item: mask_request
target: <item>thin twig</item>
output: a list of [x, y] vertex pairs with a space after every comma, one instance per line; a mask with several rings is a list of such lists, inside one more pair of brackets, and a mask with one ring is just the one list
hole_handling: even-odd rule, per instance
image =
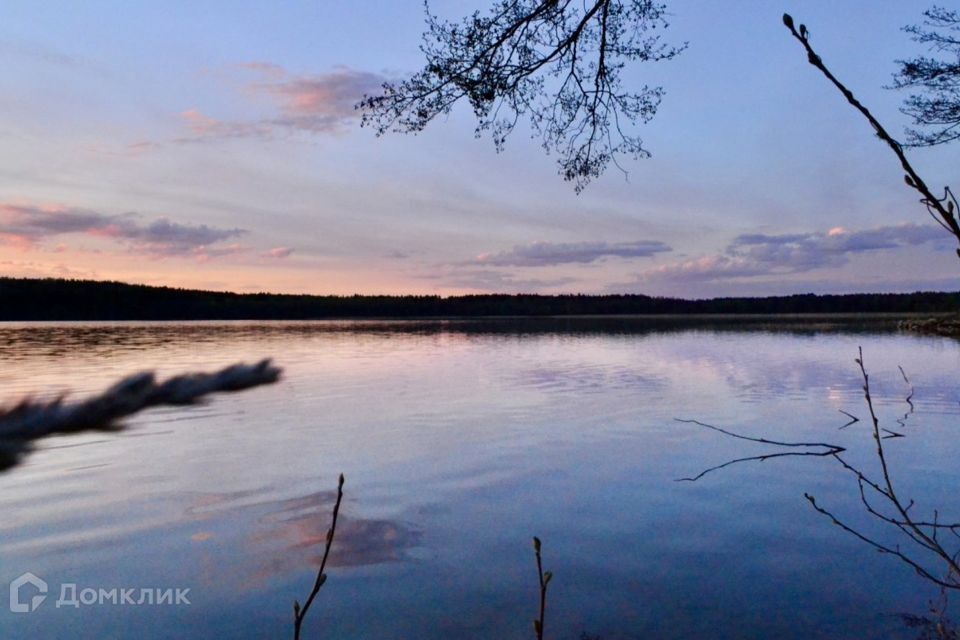
[[769, 459], [785, 457], [823, 457], [834, 456], [847, 450], [843, 447], [829, 443], [811, 442], [784, 442], [742, 435], [713, 425], [690, 419], [674, 419], [679, 422], [698, 425], [737, 439], [783, 447], [798, 448], [822, 448], [823, 451], [781, 452], [738, 458], [707, 469], [692, 477], [677, 478], [677, 482], [686, 481], [693, 482], [698, 480], [710, 473], [738, 463], [754, 461], [761, 462]]
[[302, 608], [298, 600], [294, 601], [294, 612], [295, 616], [294, 627], [294, 639], [299, 640], [303, 620], [321, 588], [325, 584], [327, 576], [324, 571], [330, 552], [334, 538], [340, 507], [343, 495], [344, 476], [341, 472], [339, 477], [336, 502], [333, 509], [331, 525], [326, 535], [325, 549], [313, 588]]
[[544, 572], [542, 567], [541, 548], [541, 542], [539, 538], [534, 535], [533, 542], [536, 558], [539, 581], [539, 614], [538, 618], [534, 620], [534, 628], [537, 640], [543, 640], [547, 586], [552, 578], [552, 572]]
[[902, 366], [897, 365], [905, 383], [906, 383], [909, 388], [909, 392], [905, 399], [906, 404], [908, 405], [908, 409], [900, 419], [899, 417], [896, 421], [902, 428], [906, 428], [906, 423], [910, 416], [914, 413], [915, 409], [912, 399], [914, 395], [914, 388], [906, 374]]
[[945, 582], [930, 573], [921, 565], [900, 551], [898, 547], [889, 547], [875, 541], [840, 521], [833, 513], [818, 505], [814, 497], [805, 493], [804, 497], [808, 500], [815, 510], [831, 519], [834, 524], [857, 538], [873, 547], [882, 553], [893, 555], [912, 567], [919, 575], [936, 584], [946, 588], [956, 589], [957, 585]]
[[710, 424], [705, 423], [692, 419], [684, 419], [674, 418], [677, 422], [693, 424], [717, 431], [726, 435], [739, 439], [765, 444], [788, 447], [821, 447], [831, 449], [840, 452], [846, 449], [834, 444], [818, 442], [785, 442], [741, 435]]
[[839, 427], [838, 431], [844, 429], [860, 421], [858, 417], [844, 410], [840, 409], [838, 411], [843, 414], [850, 418], [850, 421], [840, 427]]
[[898, 368], [905, 382], [909, 388], [909, 392], [906, 398], [905, 397], [905, 402], [909, 405], [912, 413], [913, 407], [912, 399], [914, 395], [914, 388], [912, 384], [906, 374], [902, 366], [898, 365]]

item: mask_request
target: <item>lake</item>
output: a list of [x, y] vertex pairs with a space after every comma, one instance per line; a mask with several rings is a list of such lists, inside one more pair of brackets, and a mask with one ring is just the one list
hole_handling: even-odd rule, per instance
[[[954, 340], [898, 334], [887, 324], [735, 321], [702, 324], [622, 318], [413, 322], [0, 324], [0, 401], [69, 390], [76, 396], [101, 390], [125, 374], [154, 368], [163, 376], [271, 357], [285, 372], [277, 385], [217, 397], [202, 406], [152, 410], [132, 418], [126, 431], [46, 439], [22, 465], [0, 476], [0, 583], [29, 571], [50, 584], [47, 600], [33, 613], [0, 612], [0, 638], [292, 638], [292, 603], [310, 592], [341, 471], [346, 475], [345, 496], [326, 582], [304, 625], [304, 638], [532, 638], [539, 591], [531, 536], [542, 538], [544, 567], [554, 573], [547, 599], [546, 638], [917, 638], [901, 614], [925, 615], [938, 591], [893, 557], [880, 555], [811, 509], [803, 492], [877, 538], [892, 543], [897, 539], [864, 512], [854, 478], [828, 457], [785, 458], [733, 465], [693, 482], [676, 481], [731, 459], [771, 452], [771, 446], [731, 438], [676, 418], [695, 419], [755, 437], [794, 441], [827, 441], [849, 448], [848, 458], [873, 472], [876, 460], [855, 357], [861, 344], [882, 425], [907, 437], [885, 440], [894, 480], [924, 518], [956, 516], [960, 349]], [[189, 589], [189, 604], [55, 606], [65, 583], [83, 589]], [[842, 410], [861, 418], [849, 427]], [[904, 401], [912, 384], [914, 412]]]

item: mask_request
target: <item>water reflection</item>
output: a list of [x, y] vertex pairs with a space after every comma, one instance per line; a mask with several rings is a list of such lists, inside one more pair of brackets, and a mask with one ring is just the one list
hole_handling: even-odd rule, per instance
[[641, 335], [705, 329], [712, 332], [747, 330], [810, 336], [825, 333], [863, 333], [894, 332], [901, 316], [893, 314], [877, 314], [870, 316], [837, 314], [820, 316], [810, 314], [803, 316], [765, 316], [759, 315], [566, 317], [340, 321], [286, 321], [264, 322], [241, 321], [56, 323], [6, 323], [0, 326], [0, 356], [13, 359], [27, 357], [53, 357], [76, 353], [77, 348], [92, 354], [114, 355], [118, 350], [138, 350], [168, 342], [190, 343], [201, 345], [218, 343], [226, 338], [232, 341], [281, 337], [293, 338], [314, 336], [319, 333], [341, 333], [372, 337], [394, 336], [402, 334], [427, 336], [437, 334], [526, 336], [531, 335]]
[[[893, 483], [898, 471], [890, 460], [892, 447], [884, 441], [905, 438], [906, 422], [916, 412], [913, 400], [915, 389], [901, 366], [897, 368], [906, 387], [904, 403], [908, 409], [896, 421], [902, 431], [893, 431], [883, 426], [878, 417], [871, 390], [870, 380], [861, 349], [856, 360], [862, 379], [863, 398], [871, 435], [868, 450], [875, 452], [874, 471], [850, 460], [858, 459], [856, 452], [848, 452], [845, 447], [826, 442], [784, 442], [748, 436], [694, 420], [681, 420], [687, 424], [695, 424], [743, 443], [760, 443], [768, 449], [763, 453], [732, 459], [704, 470], [695, 476], [678, 479], [682, 481], [697, 482], [714, 472], [730, 472], [739, 465], [791, 458], [822, 459], [832, 460], [855, 478], [863, 513], [858, 515], [839, 514], [809, 493], [803, 493], [810, 506], [828, 521], [866, 546], [909, 567], [926, 582], [929, 589], [941, 593], [937, 601], [931, 600], [927, 616], [906, 613], [893, 616], [910, 629], [919, 629], [919, 638], [957, 638], [957, 633], [948, 616], [949, 594], [960, 592], [960, 549], [956, 548], [953, 538], [960, 539], [960, 522], [952, 520], [944, 506], [934, 507], [918, 503], [912, 498], [903, 498], [902, 487]], [[838, 429], [843, 430], [860, 421], [856, 416], [841, 410], [851, 420]], [[873, 527], [866, 528], [863, 522], [865, 516]]]
[[[959, 349], [954, 341], [897, 335], [891, 321], [866, 327], [854, 320], [805, 325], [736, 318], [711, 327], [644, 319], [605, 318], [476, 321], [264, 323], [155, 323], [0, 326], [0, 389], [4, 399], [47, 390], [98, 391], [125, 374], [153, 367], [163, 376], [271, 356], [286, 370], [283, 383], [195, 408], [164, 409], [136, 417], [122, 435], [54, 438], [13, 473], [0, 476], [0, 583], [28, 570], [49, 579], [107, 587], [130, 584], [194, 586], [195, 607], [175, 612], [42, 609], [24, 619], [0, 614], [1, 637], [275, 637], [289, 634], [291, 602], [311, 584], [334, 493], [312, 490], [342, 471], [351, 478], [319, 615], [330, 637], [426, 638], [527, 638], [536, 584], [529, 537], [542, 537], [553, 578], [549, 627], [561, 638], [576, 638], [582, 629], [607, 638], [856, 638], [889, 636], [892, 611], [923, 611], [931, 595], [911, 572], [885, 562], [822, 521], [803, 500], [804, 491], [830, 497], [831, 507], [855, 515], [862, 507], [846, 476], [827, 465], [769, 461], [692, 486], [673, 481], [743, 453], [743, 446], [673, 420], [685, 416], [784, 441], [836, 441], [852, 450], [871, 444], [853, 357], [861, 343], [869, 359], [877, 411], [892, 430], [907, 411], [902, 365], [915, 389], [905, 437], [888, 440], [899, 478], [919, 504], [953, 504], [960, 475], [955, 456]], [[844, 430], [841, 408], [862, 418]]]
[[[244, 522], [253, 524], [248, 540], [250, 546], [248, 557], [258, 558], [259, 566], [255, 577], [260, 580], [317, 566], [322, 555], [331, 510], [336, 499], [336, 491], [321, 491], [298, 497], [275, 500], [255, 500], [262, 497], [263, 490], [204, 494], [196, 495], [194, 502], [185, 512], [185, 516], [196, 521]], [[339, 520], [336, 543], [327, 562], [329, 567], [359, 567], [402, 561], [408, 558], [409, 551], [418, 545], [422, 534], [410, 524], [396, 520], [353, 516], [345, 513]], [[206, 528], [190, 536], [195, 543], [215, 540], [216, 534]]]

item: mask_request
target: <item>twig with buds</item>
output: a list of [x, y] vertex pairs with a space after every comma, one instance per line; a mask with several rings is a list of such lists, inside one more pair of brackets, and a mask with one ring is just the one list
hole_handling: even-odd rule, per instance
[[[918, 192], [922, 197], [920, 201], [926, 208], [933, 219], [960, 242], [960, 223], [955, 215], [960, 206], [949, 187], [944, 187], [944, 197], [937, 198], [911, 164], [907, 158], [902, 145], [888, 133], [876, 118], [854, 95], [851, 90], [841, 83], [825, 65], [821, 57], [815, 52], [810, 43], [810, 32], [803, 23], [796, 28], [792, 17], [785, 13], [782, 20], [793, 36], [805, 49], [809, 63], [818, 69], [842, 94], [850, 104], [868, 120], [877, 135], [896, 155], [905, 174], [904, 179], [906, 184]], [[960, 247], [956, 251], [960, 257]]]
[[534, 628], [537, 640], [543, 640], [546, 599], [547, 587], [553, 576], [551, 571], [544, 572], [542, 567], [541, 546], [541, 541], [536, 535], [533, 539], [533, 544], [535, 552], [539, 579], [539, 618], [534, 620]]
[[325, 570], [335, 534], [339, 511], [343, 495], [344, 476], [341, 472], [339, 477], [336, 502], [333, 509], [331, 525], [327, 532], [326, 537], [325, 549], [313, 588], [302, 608], [298, 600], [295, 600], [293, 605], [295, 617], [294, 622], [294, 639], [299, 640], [303, 621], [309, 609], [327, 578]]

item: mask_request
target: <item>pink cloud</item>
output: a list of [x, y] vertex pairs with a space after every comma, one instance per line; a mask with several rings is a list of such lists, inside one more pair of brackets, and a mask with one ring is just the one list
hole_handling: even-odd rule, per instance
[[697, 280], [713, 280], [721, 278], [731, 278], [755, 276], [768, 272], [768, 267], [756, 264], [740, 256], [709, 255], [697, 258], [666, 264], [644, 271], [642, 275], [644, 280], [659, 280], [674, 281]]
[[191, 130], [198, 135], [205, 135], [217, 129], [222, 123], [206, 116], [196, 109], [189, 109], [180, 114], [188, 124]]
[[887, 252], [914, 246], [935, 244], [946, 236], [937, 226], [907, 223], [856, 230], [834, 227], [826, 231], [772, 235], [760, 234], [743, 234], [734, 239], [722, 254], [716, 254], [665, 264], [642, 272], [639, 276], [641, 282], [705, 282], [757, 276], [795, 274], [846, 265], [856, 254]]
[[0, 232], [0, 244], [8, 245], [21, 250], [26, 250], [31, 248], [34, 243], [32, 239], [24, 235], [13, 233]]
[[2, 260], [0, 266], [4, 274], [8, 276], [34, 278], [56, 277], [69, 278], [99, 279], [100, 275], [97, 271], [90, 269], [77, 269], [62, 263], [49, 263]]
[[182, 112], [181, 116], [185, 121], [193, 137], [181, 138], [175, 142], [192, 142], [200, 140], [214, 138], [263, 137], [270, 136], [271, 128], [267, 123], [251, 122], [232, 122], [219, 120], [208, 116], [195, 108]]
[[127, 148], [132, 151], [141, 151], [149, 149], [154, 148], [159, 145], [156, 143], [148, 140], [138, 141], [138, 142], [129, 144]]
[[0, 238], [6, 243], [22, 248], [29, 248], [41, 240], [49, 236], [68, 233], [84, 233], [104, 227], [109, 224], [109, 219], [95, 212], [82, 209], [68, 209], [59, 205], [50, 206], [24, 205], [8, 203], [0, 203]]
[[[229, 138], [254, 137], [266, 138], [276, 134], [300, 131], [315, 134], [328, 134], [341, 132], [361, 115], [355, 108], [365, 94], [378, 92], [387, 78], [378, 74], [339, 67], [326, 74], [292, 75], [278, 65], [264, 62], [250, 62], [239, 66], [260, 75], [260, 80], [250, 84], [249, 88], [254, 94], [271, 98], [276, 105], [276, 113], [255, 120], [243, 121], [222, 120], [208, 115], [195, 107], [180, 113], [191, 135], [174, 140], [177, 144]], [[155, 143], [141, 142], [129, 148], [134, 151], [146, 149]]]
[[203, 263], [218, 258], [247, 253], [251, 251], [250, 247], [242, 244], [235, 243], [224, 246], [216, 247], [201, 246], [195, 249], [193, 254], [197, 262]]
[[241, 68], [250, 70], [277, 77], [282, 77], [286, 75], [286, 71], [278, 64], [267, 62], [253, 61], [251, 62], [242, 63], [238, 65]]
[[[205, 255], [209, 258], [237, 252], [237, 245], [222, 246], [217, 244], [247, 233], [242, 228], [227, 229], [202, 225], [182, 224], [163, 217], [148, 223], [141, 223], [135, 214], [109, 215], [85, 209], [56, 206], [43, 206], [0, 203], [0, 242], [26, 249], [64, 235], [79, 234], [111, 239], [126, 245], [130, 250], [156, 258]], [[66, 246], [60, 243], [55, 250], [65, 250]]]
[[263, 258], [278, 259], [283, 259], [288, 257], [292, 254], [294, 250], [288, 247], [275, 247], [261, 254]]
[[255, 89], [275, 97], [280, 102], [281, 116], [274, 121], [277, 125], [314, 132], [327, 133], [336, 132], [359, 116], [355, 107], [365, 94], [377, 92], [385, 81], [384, 77], [374, 73], [358, 71], [343, 67], [329, 73], [316, 75], [288, 76], [279, 81], [255, 85]]

